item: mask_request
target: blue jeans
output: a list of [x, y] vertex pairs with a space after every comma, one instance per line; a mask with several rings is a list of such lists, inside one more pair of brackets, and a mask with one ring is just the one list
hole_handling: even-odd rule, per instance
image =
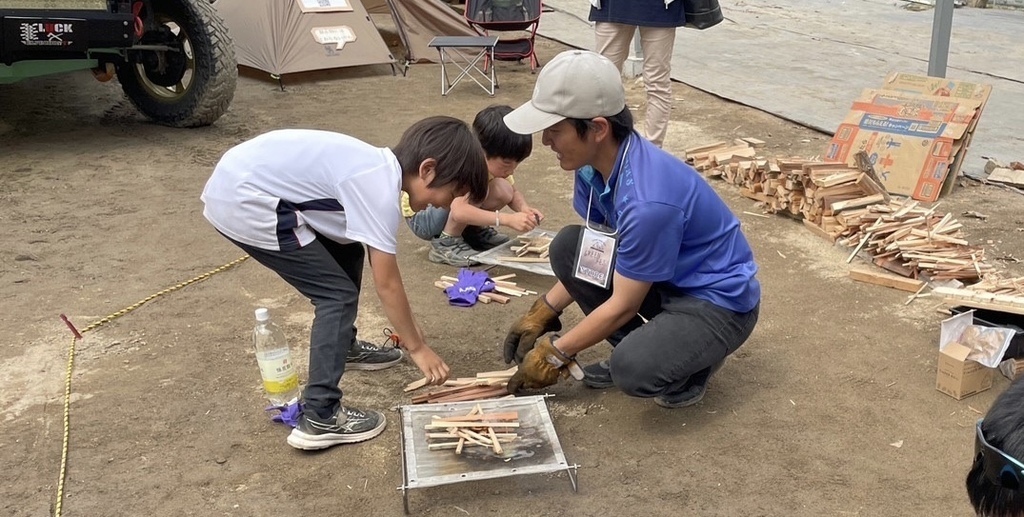
[[414, 234], [421, 239], [429, 241], [440, 236], [449, 218], [450, 211], [446, 209], [429, 206], [421, 211], [417, 212], [411, 217], [406, 218], [407, 223]]
[[[679, 291], [668, 283], [654, 283], [638, 312], [650, 321], [646, 323], [637, 315], [607, 338], [614, 347], [610, 359], [610, 369], [614, 384], [626, 394], [638, 397], [672, 396], [684, 391], [690, 378], [705, 379], [711, 368], [738, 349], [752, 333], [758, 319], [759, 305], [749, 312], [737, 313]], [[574, 278], [573, 267], [581, 231], [579, 224], [564, 227], [553, 240], [549, 248], [552, 270], [585, 315], [611, 298], [612, 291]]]

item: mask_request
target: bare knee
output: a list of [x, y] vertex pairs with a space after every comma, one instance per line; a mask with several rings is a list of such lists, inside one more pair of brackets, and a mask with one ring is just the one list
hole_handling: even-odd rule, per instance
[[503, 178], [495, 178], [489, 181], [487, 195], [480, 206], [486, 210], [499, 210], [511, 203], [514, 192], [514, 188], [508, 180]]

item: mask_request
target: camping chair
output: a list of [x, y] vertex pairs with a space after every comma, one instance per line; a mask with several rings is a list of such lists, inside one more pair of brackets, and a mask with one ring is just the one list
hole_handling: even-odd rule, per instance
[[[514, 38], [499, 39], [494, 50], [494, 60], [515, 61], [530, 60], [531, 73], [534, 73], [539, 64], [535, 51], [535, 38], [542, 9], [542, 0], [467, 0], [464, 15], [469, 25], [482, 36], [489, 36], [491, 31], [498, 32], [528, 31], [528, 35]], [[484, 69], [492, 65], [489, 59], [485, 59]]]

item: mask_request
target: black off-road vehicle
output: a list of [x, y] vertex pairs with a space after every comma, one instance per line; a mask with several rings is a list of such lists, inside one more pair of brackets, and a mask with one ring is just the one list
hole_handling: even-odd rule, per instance
[[233, 46], [223, 23], [208, 0], [0, 0], [0, 85], [32, 77], [89, 69], [99, 81], [108, 81], [116, 75], [126, 95], [143, 114], [160, 123], [176, 127], [208, 126], [225, 113], [233, 97], [237, 78], [237, 69]]

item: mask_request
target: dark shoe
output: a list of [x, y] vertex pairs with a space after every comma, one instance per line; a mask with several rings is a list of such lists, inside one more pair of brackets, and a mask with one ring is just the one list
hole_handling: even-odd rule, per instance
[[440, 237], [431, 240], [431, 249], [428, 255], [428, 259], [432, 262], [442, 264], [446, 264], [455, 267], [470, 267], [478, 262], [474, 261], [469, 258], [477, 253], [473, 249], [462, 237]]
[[401, 349], [390, 347], [382, 348], [361, 340], [357, 340], [350, 350], [346, 359], [346, 370], [379, 370], [388, 368], [397, 364], [402, 361], [403, 355]]
[[304, 413], [300, 418], [298, 424], [287, 438], [287, 443], [294, 448], [304, 450], [315, 450], [327, 448], [335, 445], [361, 442], [377, 436], [385, 430], [386, 420], [382, 413], [375, 411], [363, 411], [353, 408], [341, 407], [337, 413], [329, 419], [324, 420]]
[[724, 359], [708, 369], [693, 375], [690, 380], [679, 393], [659, 396], [655, 398], [655, 403], [661, 407], [670, 408], [679, 408], [691, 406], [700, 402], [706, 394], [707, 386], [710, 379], [724, 364]]
[[602, 361], [588, 365], [583, 368], [584, 375], [583, 382], [586, 386], [596, 389], [600, 389], [613, 387], [614, 385], [610, 371], [610, 363], [607, 359]]
[[509, 236], [498, 232], [494, 227], [488, 226], [484, 227], [472, 226], [467, 226], [463, 232], [462, 236], [465, 240], [473, 249], [483, 251], [489, 250], [508, 242], [510, 240]]

